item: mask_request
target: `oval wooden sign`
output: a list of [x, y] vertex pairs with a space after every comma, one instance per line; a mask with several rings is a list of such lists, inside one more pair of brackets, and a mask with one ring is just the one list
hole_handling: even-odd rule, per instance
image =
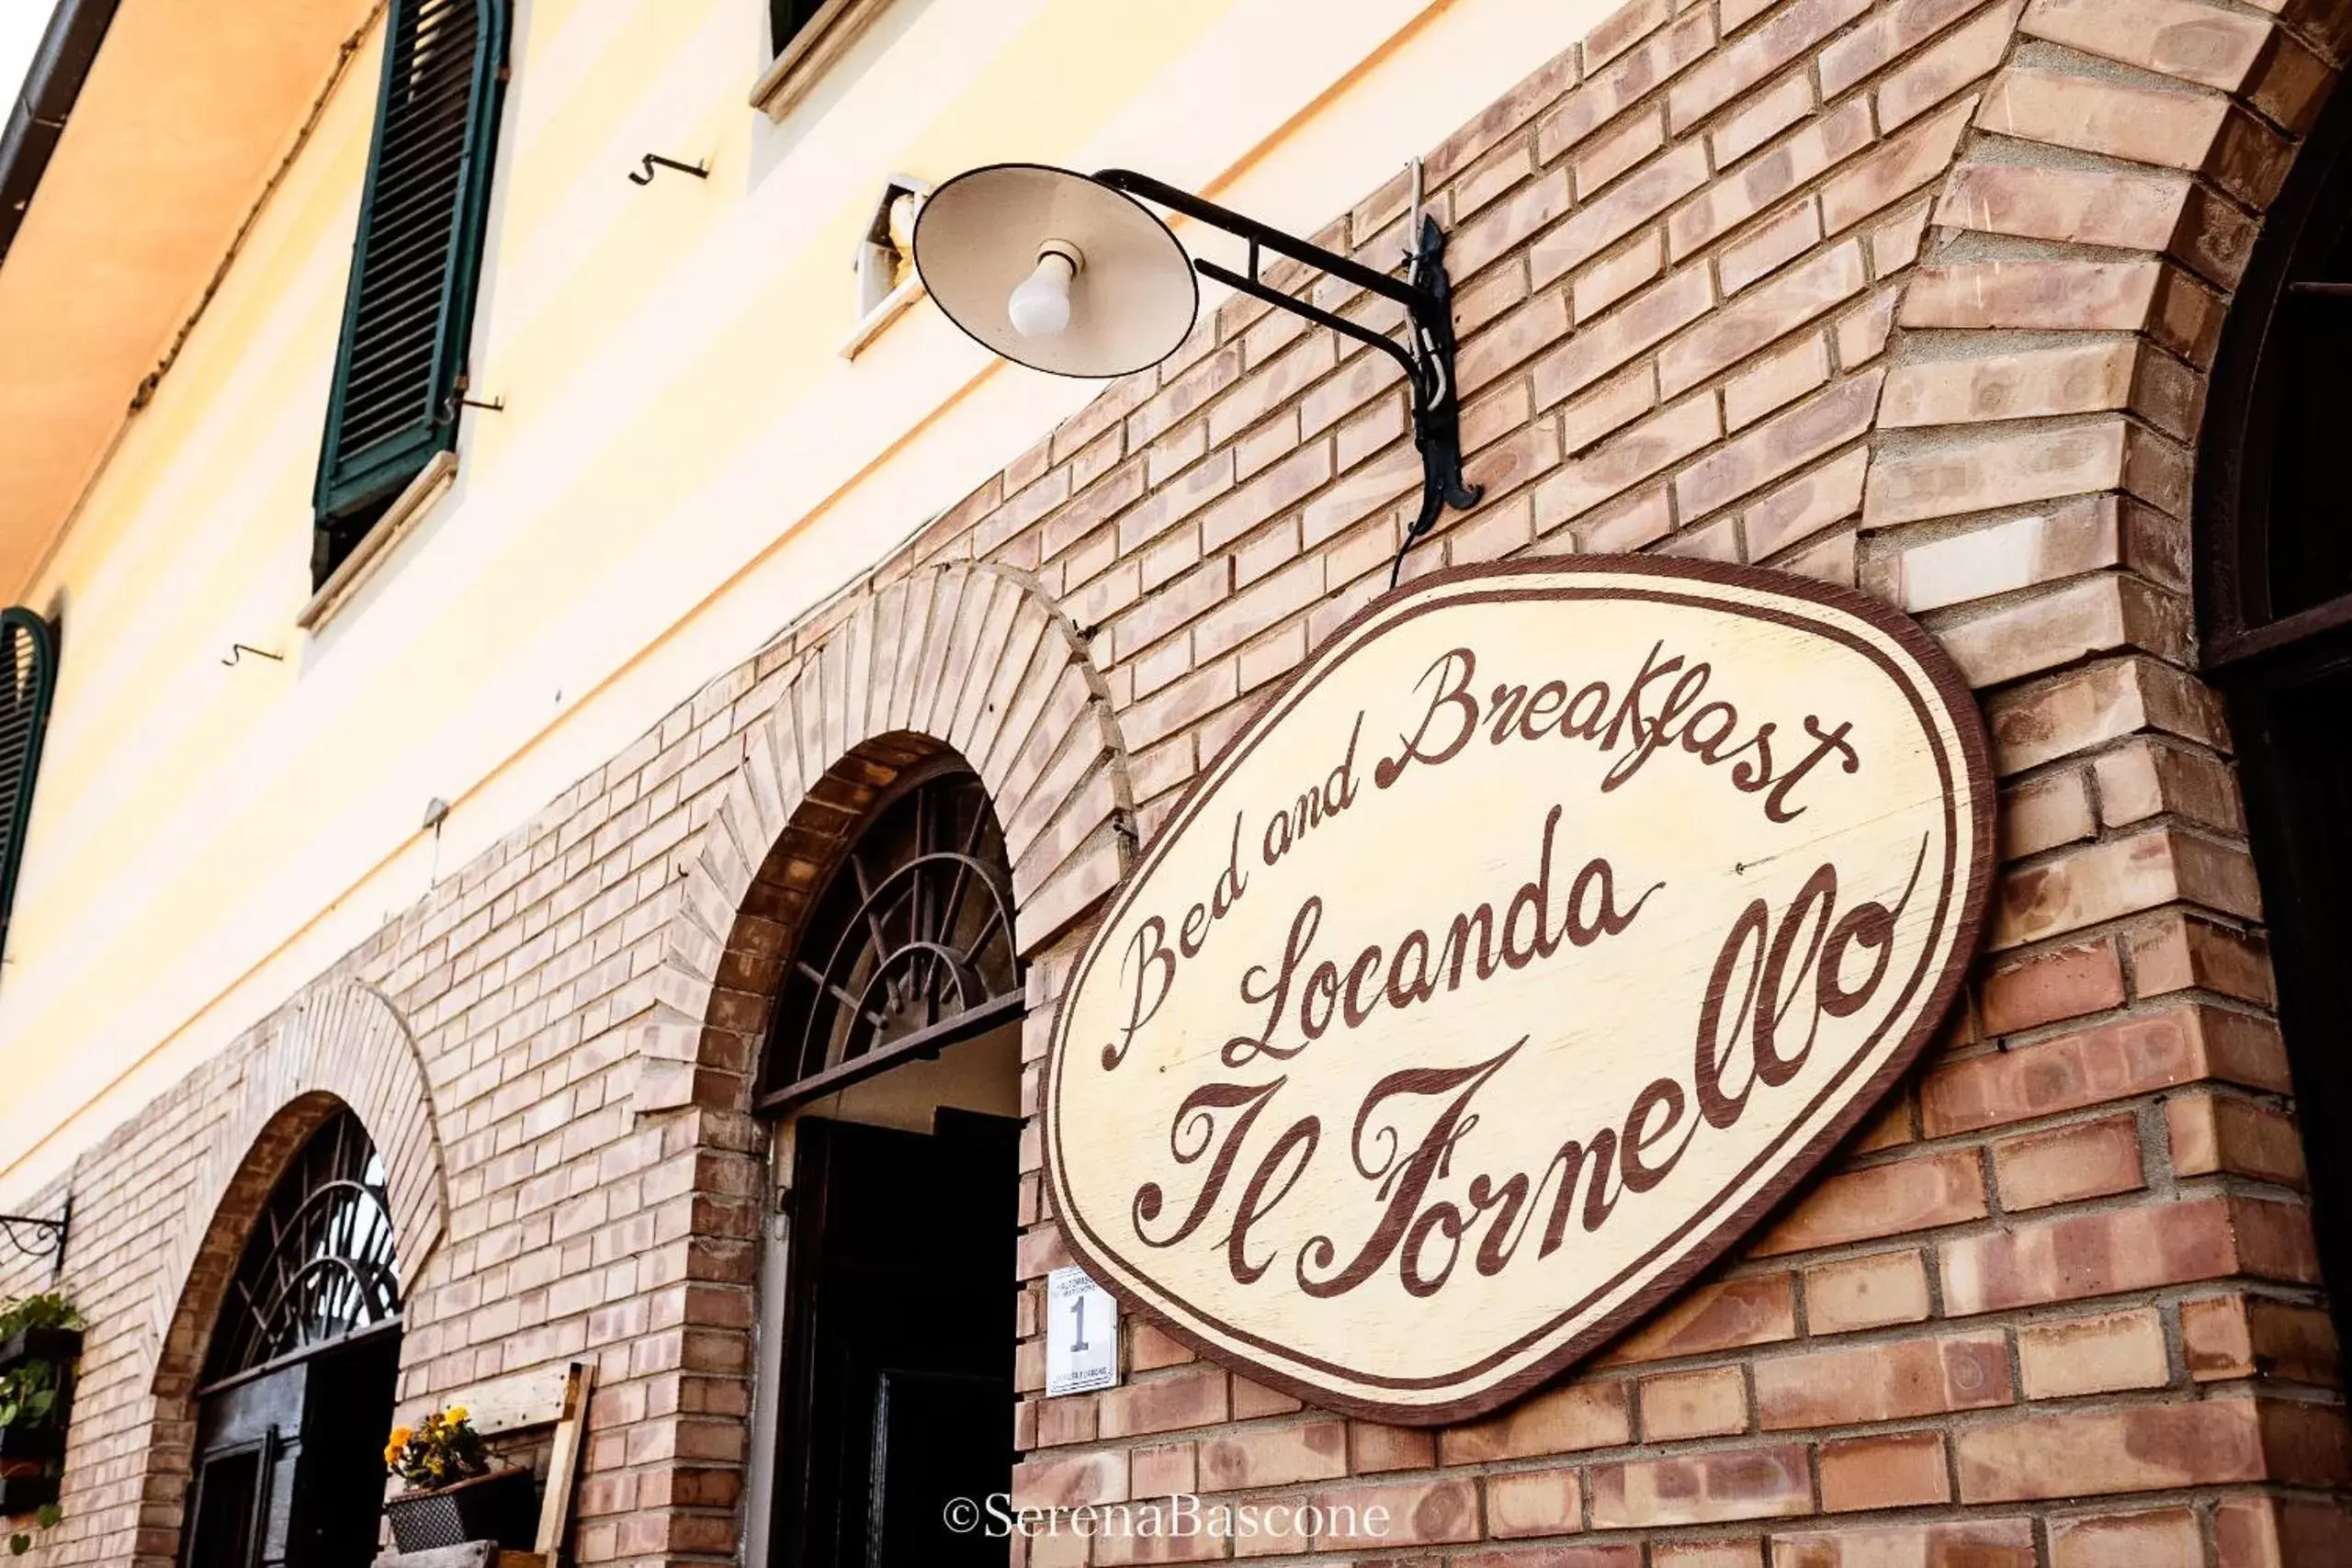
[[1591, 558], [1442, 573], [1380, 601], [1330, 639], [1227, 748], [1165, 826], [1080, 961], [1055, 1024], [1045, 1119], [1048, 1177], [1068, 1244], [1090, 1271], [1196, 1346], [1317, 1405], [1385, 1420], [1428, 1424], [1484, 1413], [1589, 1353], [1724, 1252], [1874, 1107], [1945, 1017], [1976, 940], [1990, 882], [1993, 793], [1980, 715], [1958, 672], [1914, 623], [1854, 592], [1758, 570], [1671, 560]]

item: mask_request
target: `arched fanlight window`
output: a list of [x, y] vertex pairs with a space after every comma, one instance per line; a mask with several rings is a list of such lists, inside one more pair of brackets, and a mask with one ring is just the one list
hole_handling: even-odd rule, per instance
[[204, 1381], [217, 1382], [396, 1319], [401, 1304], [394, 1233], [389, 1208], [384, 1164], [356, 1117], [346, 1111], [335, 1113], [313, 1134], [278, 1180], [243, 1250], [214, 1333]]
[[2216, 361], [2198, 468], [2196, 528], [2201, 557], [2199, 585], [2203, 661], [2209, 673], [2264, 661], [2290, 646], [2352, 634], [2352, 494], [2345, 484], [2344, 434], [2352, 414], [2352, 95], [2338, 93], [2298, 156], [2230, 305], [2227, 331]]
[[774, 1111], [837, 1091], [907, 1060], [927, 1056], [1020, 1017], [1023, 982], [1013, 945], [1012, 878], [1002, 835], [979, 779], [960, 765], [941, 763], [899, 780], [868, 815], [811, 904], [783, 981], [766, 1052], [761, 1109]]

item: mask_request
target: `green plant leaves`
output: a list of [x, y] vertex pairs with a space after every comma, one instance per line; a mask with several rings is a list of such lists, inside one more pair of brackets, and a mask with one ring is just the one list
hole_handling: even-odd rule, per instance
[[47, 1424], [55, 1409], [59, 1392], [59, 1370], [53, 1362], [35, 1358], [0, 1375], [0, 1427], [37, 1427]]
[[[62, 1507], [54, 1502], [41, 1506], [35, 1513], [36, 1529], [44, 1531], [55, 1528], [64, 1517]], [[28, 1552], [33, 1543], [31, 1532], [15, 1532], [7, 1538], [7, 1550], [11, 1556], [22, 1556]]]
[[77, 1308], [62, 1292], [49, 1292], [11, 1300], [0, 1300], [0, 1340], [28, 1329], [80, 1329], [86, 1325]]

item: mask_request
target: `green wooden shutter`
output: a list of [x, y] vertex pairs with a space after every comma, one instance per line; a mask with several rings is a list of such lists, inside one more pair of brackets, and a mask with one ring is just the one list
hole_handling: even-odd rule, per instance
[[507, 0], [391, 0], [379, 107], [315, 500], [321, 536], [313, 576], [322, 581], [380, 508], [456, 438], [457, 411], [478, 285], [507, 41]]
[[826, 0], [771, 0], [772, 44], [774, 52], [780, 54], [797, 34], [826, 4]]
[[56, 681], [56, 644], [51, 627], [43, 618], [27, 608], [12, 607], [0, 612], [0, 951], [4, 951], [45, 730]]

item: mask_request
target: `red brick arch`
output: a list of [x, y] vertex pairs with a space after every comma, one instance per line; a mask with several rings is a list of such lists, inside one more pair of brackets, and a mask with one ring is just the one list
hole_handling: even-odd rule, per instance
[[1013, 873], [1017, 948], [1032, 954], [1069, 929], [1116, 886], [1127, 866], [1135, 830], [1125, 750], [1104, 683], [1080, 630], [1028, 575], [1001, 566], [958, 563], [926, 567], [854, 599], [828, 618], [776, 685], [773, 710], [746, 732], [742, 760], [685, 878], [684, 896], [670, 924], [662, 991], [673, 1024], [649, 1027], [637, 1100], [640, 1111], [696, 1103], [741, 1107], [792, 928], [818, 877], [872, 799], [906, 767], [945, 751], [960, 757], [982, 779], [1002, 828]]
[[188, 1185], [179, 1223], [163, 1231], [166, 1255], [157, 1271], [152, 1390], [167, 1405], [192, 1389], [215, 1314], [249, 1230], [273, 1184], [303, 1140], [339, 1106], [356, 1112], [385, 1162], [403, 1292], [413, 1290], [445, 1235], [448, 1200], [440, 1137], [423, 1061], [405, 1021], [380, 992], [361, 981], [334, 980], [313, 987], [265, 1026], [260, 1042], [243, 1058]]
[[333, 976], [314, 986], [261, 1026], [216, 1100], [217, 1110], [185, 1190], [178, 1222], [158, 1228], [163, 1254], [154, 1271], [153, 1332], [141, 1339], [152, 1364], [143, 1382], [154, 1403], [138, 1480], [142, 1516], [130, 1561], [136, 1568], [167, 1568], [177, 1562], [181, 1508], [189, 1482], [196, 1433], [196, 1389], [211, 1332], [247, 1237], [278, 1178], [311, 1134], [341, 1108], [356, 1113], [385, 1162], [402, 1292], [411, 1296], [446, 1234], [448, 1201], [443, 1153], [429, 1083], [414, 1040], [402, 1016], [372, 985]]
[[2004, 857], [2014, 864], [1997, 902], [1977, 986], [1988, 1035], [2069, 1016], [2070, 1002], [2020, 999], [2067, 981], [2108, 939], [2076, 943], [2075, 933], [2163, 910], [2170, 933], [2148, 937], [2134, 991], [2154, 1003], [2169, 987], [2205, 986], [2267, 1008], [2267, 983], [2217, 984], [2208, 943], [2263, 921], [2219, 696], [2198, 677], [2194, 600], [2195, 475], [2211, 374], [2236, 290], [2271, 205], [2338, 77], [2352, 33], [2352, 5], [2337, 0], [2273, 6], [2280, 17], [2171, 0], [2033, 0], [1991, 10], [1940, 48], [1975, 29], [1981, 81], [1947, 110], [1952, 153], [1938, 181], [1918, 257], [1891, 306], [1889, 351], [1858, 516], [1854, 567], [1861, 586], [1923, 619], [1984, 698], [1999, 772], [2011, 780]]

